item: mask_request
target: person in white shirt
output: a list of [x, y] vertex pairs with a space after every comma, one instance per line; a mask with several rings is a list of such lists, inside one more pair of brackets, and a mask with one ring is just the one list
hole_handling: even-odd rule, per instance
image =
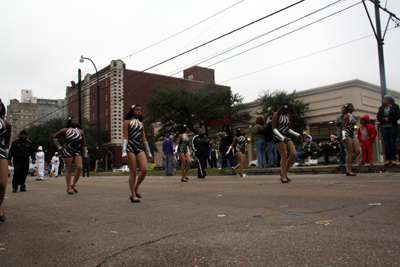
[[41, 181], [44, 179], [44, 175], [45, 159], [45, 154], [43, 151], [42, 145], [38, 147], [38, 151], [36, 154], [36, 159], [38, 171], [38, 178], [35, 180], [40, 181]]
[[56, 179], [57, 178], [58, 178], [59, 165], [60, 161], [58, 156], [58, 152], [55, 152], [55, 154], [52, 158], [51, 162], [52, 164], [51, 171], [51, 175], [54, 174]]

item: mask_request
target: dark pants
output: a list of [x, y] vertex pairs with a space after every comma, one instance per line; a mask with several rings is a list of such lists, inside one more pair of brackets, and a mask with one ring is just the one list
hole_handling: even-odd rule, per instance
[[339, 140], [339, 149], [340, 147], [339, 157], [340, 163], [338, 164], [345, 165], [346, 163], [346, 152], [343, 144], [340, 138]]
[[206, 173], [205, 171], [207, 166], [206, 158], [206, 153], [202, 153], [197, 151], [195, 154], [196, 157], [198, 161], [198, 178], [205, 178], [207, 174]]
[[88, 178], [89, 177], [90, 169], [90, 164], [83, 164], [82, 169], [82, 177], [85, 177], [85, 170]]
[[171, 154], [166, 154], [164, 155], [165, 157], [165, 170], [166, 176], [172, 176], [173, 170], [173, 160], [174, 156]]
[[398, 127], [396, 126], [392, 126], [394, 127], [387, 127], [389, 128], [381, 127], [381, 132], [384, 143], [385, 150], [386, 160], [396, 160], [397, 158], [397, 153], [396, 148], [397, 150], [396, 143], [396, 139], [398, 131]]
[[329, 164], [329, 156], [330, 152], [334, 150], [332, 146], [327, 145], [323, 147], [317, 154], [318, 156], [322, 154], [324, 154], [325, 160], [325, 164]]
[[225, 156], [225, 155], [228, 150], [228, 148], [221, 148], [220, 150], [221, 152], [222, 164], [221, 168], [226, 168], [227, 164], [227, 160], [229, 160], [231, 167], [234, 167], [235, 165], [232, 150], [229, 152], [227, 156]]
[[26, 178], [28, 174], [29, 170], [29, 158], [13, 158], [14, 172], [12, 184], [13, 189], [18, 189], [19, 185], [21, 189], [25, 189], [26, 187]]
[[217, 158], [215, 157], [211, 157], [211, 161], [210, 159], [211, 163], [210, 164], [211, 168], [217, 168]]

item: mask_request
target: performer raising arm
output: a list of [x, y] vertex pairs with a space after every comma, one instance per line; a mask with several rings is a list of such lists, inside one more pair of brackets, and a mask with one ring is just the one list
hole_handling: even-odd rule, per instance
[[[287, 183], [291, 181], [287, 176], [288, 171], [290, 167], [293, 163], [296, 156], [296, 149], [294, 144], [292, 140], [290, 139], [289, 134], [295, 135], [301, 143], [303, 141], [303, 137], [299, 134], [289, 128], [290, 123], [289, 116], [291, 112], [291, 108], [289, 103], [284, 103], [276, 112], [273, 116], [272, 122], [272, 126], [274, 135], [274, 141], [279, 152], [281, 156], [281, 179], [280, 179], [282, 183]], [[289, 153], [289, 158], [286, 157]]]
[[[67, 187], [67, 193], [70, 194], [78, 193], [79, 192], [76, 188], [77, 183], [80, 177], [82, 169], [82, 157], [86, 159], [88, 152], [86, 145], [85, 138], [83, 130], [79, 129], [77, 120], [73, 117], [70, 117], [67, 123], [67, 127], [62, 129], [53, 136], [53, 139], [56, 146], [60, 151], [64, 162], [66, 167], [66, 171], [65, 176]], [[65, 142], [63, 146], [60, 145], [59, 138], [65, 135]], [[74, 164], [75, 170], [74, 180], [71, 185], [72, 172], [72, 168]]]

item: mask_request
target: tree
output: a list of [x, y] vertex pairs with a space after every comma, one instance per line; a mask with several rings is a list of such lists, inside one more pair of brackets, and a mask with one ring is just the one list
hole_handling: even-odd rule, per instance
[[[308, 109], [309, 104], [297, 99], [297, 94], [295, 90], [293, 93], [288, 93], [285, 91], [278, 91], [273, 92], [265, 91], [260, 95], [259, 95], [258, 99], [262, 104], [262, 111], [258, 114], [266, 116], [266, 118], [273, 115], [279, 107], [281, 107], [283, 103], [287, 102], [291, 104], [292, 108], [292, 111], [290, 115], [290, 127], [295, 131], [302, 134], [307, 125], [306, 119], [304, 117], [305, 113]], [[292, 139], [297, 142], [296, 138]]]
[[[35, 147], [42, 146], [46, 154], [46, 158], [51, 157], [58, 150], [55, 145], [53, 139], [54, 134], [58, 132], [62, 128], [66, 127], [67, 120], [59, 119], [52, 119], [48, 121], [41, 125], [34, 125], [30, 126], [28, 130], [28, 138], [31, 140]], [[82, 120], [82, 127], [78, 126], [84, 131], [85, 135], [85, 139], [89, 152], [90, 150], [93, 154], [96, 150], [97, 146], [97, 138], [98, 134], [97, 127], [97, 122], [90, 122], [84, 118]], [[101, 139], [101, 143], [104, 145], [106, 133], [102, 130], [100, 132]], [[64, 141], [62, 137], [59, 143], [63, 144]]]
[[154, 87], [151, 92], [151, 97], [147, 99], [146, 108], [146, 126], [153, 122], [161, 122], [161, 127], [154, 139], [154, 141], [158, 140], [167, 133], [171, 134], [175, 140], [180, 133], [180, 127], [185, 124], [193, 133], [197, 133], [197, 128], [203, 127], [207, 133], [210, 126], [210, 120], [216, 120], [228, 117], [229, 112], [231, 105], [236, 106], [242, 102], [243, 98], [239, 94], [235, 94], [230, 97], [230, 92], [212, 83], [205, 83], [196, 87], [188, 88], [182, 85], [176, 86], [170, 86], [163, 84], [159, 84]]

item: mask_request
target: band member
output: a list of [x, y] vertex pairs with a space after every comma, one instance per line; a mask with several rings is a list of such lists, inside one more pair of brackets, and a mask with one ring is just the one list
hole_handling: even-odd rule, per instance
[[206, 158], [207, 160], [207, 152], [209, 148], [211, 142], [208, 137], [204, 134], [203, 129], [199, 128], [198, 131], [198, 135], [194, 136], [192, 140], [192, 143], [193, 155], [197, 158], [198, 162], [198, 178], [205, 178], [207, 175], [206, 171], [207, 163]]
[[356, 120], [353, 114], [354, 108], [353, 104], [349, 103], [344, 106], [345, 108], [345, 114], [343, 115], [343, 119], [342, 142], [345, 148], [347, 153], [346, 160], [346, 176], [357, 176], [351, 170], [351, 166], [354, 161], [360, 153], [360, 150], [358, 141], [355, 137], [354, 127], [356, 124]]
[[38, 181], [42, 181], [44, 178], [45, 166], [45, 154], [43, 151], [42, 145], [38, 147], [38, 151], [36, 154], [36, 160], [38, 173], [38, 177], [36, 180]]
[[235, 156], [236, 156], [239, 162], [240, 163], [231, 170], [235, 171], [238, 167], [240, 169], [240, 173], [239, 175], [244, 178], [247, 177], [243, 170], [246, 158], [245, 147], [247, 143], [247, 139], [244, 135], [244, 130], [240, 128], [238, 128], [236, 132], [236, 136], [235, 136], [231, 145], [225, 155], [227, 157], [229, 153], [232, 148], [234, 148], [235, 152]]
[[2, 207], [3, 202], [5, 197], [7, 184], [8, 180], [8, 149], [10, 144], [11, 132], [11, 124], [3, 119], [6, 113], [6, 109], [0, 98], [0, 222], [4, 222], [6, 218]]
[[176, 149], [176, 151], [178, 154], [181, 164], [181, 180], [182, 182], [186, 182], [188, 181], [187, 174], [191, 166], [191, 160], [189, 146], [189, 137], [188, 139], [189, 128], [185, 125], [184, 124], [181, 128], [181, 133], [178, 138]]
[[55, 153], [51, 160], [52, 167], [51, 168], [51, 172], [50, 176], [52, 176], [52, 174], [54, 174], [56, 179], [57, 177], [58, 179], [58, 174], [59, 170], [60, 160], [58, 156], [58, 152], [55, 152]]
[[24, 130], [22, 130], [18, 139], [14, 140], [11, 145], [9, 152], [9, 158], [11, 164], [11, 158], [14, 168], [14, 174], [12, 184], [13, 189], [13, 193], [17, 193], [19, 186], [21, 192], [26, 192], [26, 178], [28, 174], [29, 170], [29, 160], [31, 157], [31, 161], [34, 165], [36, 163], [36, 159], [35, 150], [31, 141], [27, 139], [27, 132]]
[[[73, 117], [69, 117], [66, 128], [62, 129], [53, 136], [53, 139], [56, 146], [60, 151], [64, 162], [66, 171], [65, 176], [67, 187], [67, 193], [70, 194], [78, 193], [79, 192], [76, 188], [77, 183], [80, 177], [82, 169], [82, 157], [86, 159], [88, 152], [86, 145], [85, 138], [83, 130], [79, 129], [77, 120]], [[63, 146], [60, 145], [59, 138], [65, 135], [65, 142]], [[75, 169], [75, 173], [73, 182], [71, 185], [72, 172], [72, 168], [74, 164]]]
[[[142, 120], [142, 108], [138, 105], [132, 105], [129, 111], [126, 115], [123, 127], [124, 139], [123, 141], [122, 156], [127, 163], [130, 171], [129, 180], [129, 184], [131, 193], [130, 200], [134, 203], [139, 203], [141, 196], [139, 189], [139, 187], [145, 178], [148, 170], [148, 164], [147, 157], [151, 162], [153, 158], [146, 137]], [[139, 166], [141, 170], [136, 181], [137, 170], [137, 166]]]
[[[301, 143], [303, 141], [303, 137], [298, 133], [290, 129], [289, 126], [290, 125], [289, 116], [291, 112], [291, 107], [289, 103], [285, 103], [274, 113], [272, 121], [272, 126], [274, 134], [274, 141], [279, 152], [281, 156], [281, 179], [280, 179], [282, 183], [287, 183], [291, 181], [287, 176], [289, 168], [293, 165], [296, 154], [296, 149], [294, 144], [292, 140], [290, 139], [289, 134], [295, 135]], [[286, 156], [289, 155], [289, 158]]]

